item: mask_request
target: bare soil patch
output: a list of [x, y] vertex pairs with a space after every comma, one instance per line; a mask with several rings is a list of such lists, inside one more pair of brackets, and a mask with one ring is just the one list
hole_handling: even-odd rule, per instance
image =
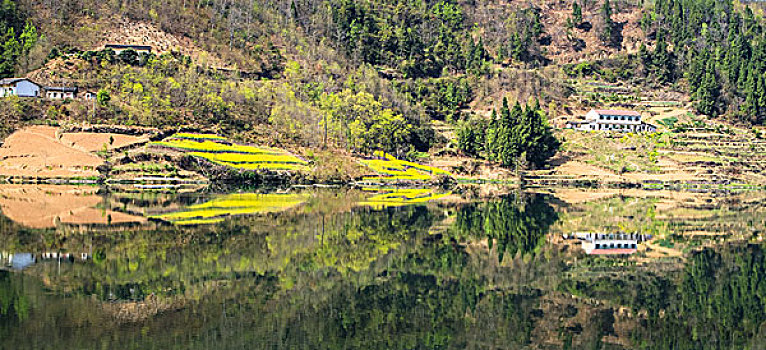
[[88, 177], [99, 176], [96, 168], [105, 161], [93, 154], [66, 145], [58, 140], [56, 136], [59, 128], [42, 126], [36, 126], [19, 130], [8, 137], [0, 149], [0, 175], [5, 176], [59, 177]]
[[103, 133], [80, 132], [78, 133], [65, 133], [61, 134], [61, 142], [74, 148], [87, 152], [95, 152], [104, 150], [104, 146], [108, 150], [120, 149], [129, 146], [142, 144], [148, 142], [149, 138], [121, 134]]

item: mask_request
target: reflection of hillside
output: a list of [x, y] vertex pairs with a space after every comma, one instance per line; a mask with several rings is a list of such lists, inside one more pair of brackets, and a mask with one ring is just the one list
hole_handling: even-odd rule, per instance
[[376, 194], [358, 203], [360, 205], [372, 207], [376, 209], [381, 209], [391, 207], [399, 207], [408, 205], [421, 204], [449, 196], [452, 192], [442, 193], [438, 193], [433, 189], [401, 189], [391, 188], [377, 189], [371, 188], [364, 190], [370, 192], [377, 192]]
[[307, 194], [268, 194], [244, 193], [223, 195], [206, 202], [189, 206], [177, 211], [156, 215], [152, 217], [180, 225], [210, 224], [223, 221], [227, 217], [232, 216], [258, 214], [280, 212], [299, 205], [309, 199]]
[[680, 257], [686, 252], [704, 246], [717, 244], [719, 236], [727, 239], [748, 240], [758, 234], [766, 231], [766, 207], [764, 203], [766, 193], [760, 192], [723, 193], [700, 193], [668, 191], [622, 190], [600, 190], [594, 191], [556, 190], [555, 196], [565, 202], [561, 209], [563, 219], [554, 226], [552, 240], [556, 241], [556, 235], [582, 231], [611, 233], [622, 232], [654, 235], [655, 239], [649, 245], [643, 256], [650, 258], [669, 257]]
[[95, 208], [103, 199], [96, 193], [99, 188], [78, 186], [39, 185], [0, 185], [0, 206], [4, 215], [13, 221], [31, 228], [50, 228], [55, 227], [57, 223], [75, 225], [111, 225], [146, 222], [144, 218], [109, 210]]

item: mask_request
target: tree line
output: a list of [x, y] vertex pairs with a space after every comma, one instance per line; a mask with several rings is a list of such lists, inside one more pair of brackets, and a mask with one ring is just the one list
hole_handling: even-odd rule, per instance
[[641, 63], [660, 82], [673, 83], [685, 78], [687, 88], [699, 112], [711, 116], [728, 114], [741, 123], [763, 124], [766, 119], [766, 42], [762, 20], [757, 18], [749, 6], [737, 9], [733, 0], [657, 0], [653, 9], [646, 10], [640, 23], [647, 37], [655, 39], [655, 49], [651, 53], [643, 46], [640, 52]]

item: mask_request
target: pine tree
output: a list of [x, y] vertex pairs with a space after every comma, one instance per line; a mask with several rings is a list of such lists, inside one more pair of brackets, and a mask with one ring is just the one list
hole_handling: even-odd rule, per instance
[[701, 113], [710, 116], [716, 116], [718, 111], [716, 105], [718, 94], [718, 84], [716, 76], [714, 60], [709, 60], [705, 70], [705, 75], [697, 92], [697, 110]]
[[576, 0], [574, 1], [573, 2], [572, 9], [572, 13], [573, 25], [577, 27], [581, 25], [583, 20], [582, 9], [577, 0]]
[[611, 44], [613, 39], [614, 29], [614, 25], [613, 21], [611, 17], [612, 13], [611, 5], [609, 0], [605, 0], [601, 10], [601, 15], [603, 20], [604, 26], [601, 36], [602, 41], [606, 43]]

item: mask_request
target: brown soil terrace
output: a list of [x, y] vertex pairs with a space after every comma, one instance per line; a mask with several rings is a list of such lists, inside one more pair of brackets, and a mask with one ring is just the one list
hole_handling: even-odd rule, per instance
[[15, 132], [6, 139], [0, 150], [0, 176], [59, 177], [94, 177], [99, 175], [96, 168], [104, 163], [104, 159], [93, 153], [105, 149], [112, 150], [128, 146], [147, 142], [147, 139], [128, 135], [101, 133], [61, 133], [59, 128], [47, 126], [31, 126]]

